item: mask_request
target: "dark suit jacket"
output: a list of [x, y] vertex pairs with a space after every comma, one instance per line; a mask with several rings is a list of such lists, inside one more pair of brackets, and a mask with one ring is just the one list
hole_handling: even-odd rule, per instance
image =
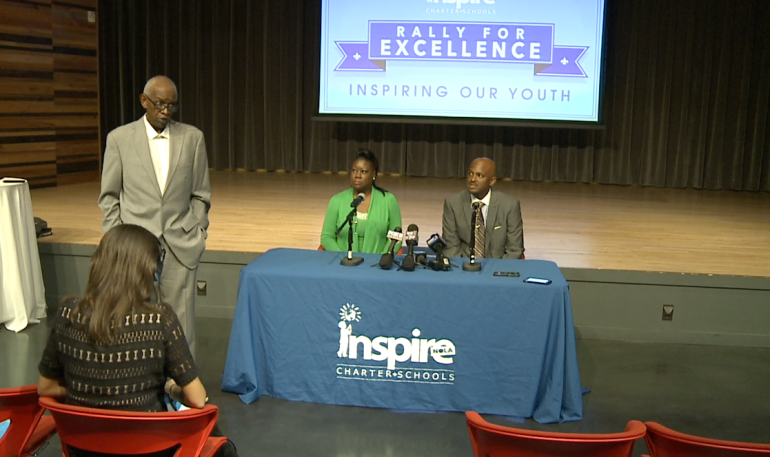
[[205, 246], [206, 230], [209, 224], [210, 192], [209, 171], [204, 136], [200, 130], [192, 126], [172, 121], [169, 125], [170, 138], [169, 149], [169, 168], [165, 192], [161, 194], [153, 166], [144, 119], [141, 119], [117, 128], [108, 134], [104, 158], [99, 205], [104, 215], [102, 227], [105, 232], [114, 226], [125, 222], [142, 226], [158, 237], [163, 237], [169, 247], [180, 261], [189, 268], [196, 268]]
[[[524, 252], [523, 231], [523, 225], [519, 200], [493, 188], [486, 220], [486, 234], [485, 257], [490, 258], [521, 258]], [[447, 247], [444, 252], [448, 257], [469, 257], [472, 237], [470, 224], [473, 210], [471, 204], [472, 198], [469, 190], [464, 190], [447, 198], [444, 203], [442, 231]]]

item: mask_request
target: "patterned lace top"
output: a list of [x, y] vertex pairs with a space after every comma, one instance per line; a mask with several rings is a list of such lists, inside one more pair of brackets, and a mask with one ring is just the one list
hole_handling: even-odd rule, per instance
[[140, 411], [164, 411], [164, 386], [168, 377], [172, 378], [181, 386], [187, 385], [198, 376], [198, 371], [191, 354], [178, 318], [170, 306], [163, 304], [148, 304], [143, 312], [125, 316], [123, 326], [119, 328], [117, 342], [108, 346], [95, 344], [89, 341], [85, 328], [86, 323], [78, 320], [74, 323], [69, 320], [75, 301], [68, 301], [60, 306], [55, 316], [52, 329], [38, 369], [41, 375], [51, 379], [64, 379], [68, 404], [98, 408]]

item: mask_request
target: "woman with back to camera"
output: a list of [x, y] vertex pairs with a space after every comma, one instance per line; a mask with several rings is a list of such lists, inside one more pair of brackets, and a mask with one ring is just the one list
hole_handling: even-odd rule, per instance
[[370, 150], [361, 149], [354, 160], [350, 172], [350, 188], [335, 195], [329, 200], [321, 235], [321, 246], [328, 251], [347, 251], [349, 225], [345, 224], [337, 236], [337, 229], [342, 226], [351, 210], [351, 204], [359, 194], [364, 193], [364, 200], [359, 204], [353, 223], [353, 251], [363, 253], [387, 253], [389, 246], [388, 231], [401, 226], [401, 212], [397, 201], [393, 194], [376, 185], [378, 162], [375, 155]]
[[[91, 259], [88, 283], [83, 297], [71, 297], [63, 300], [54, 317], [51, 332], [39, 366], [38, 392], [41, 396], [64, 397], [67, 404], [96, 408], [150, 412], [167, 410], [164, 398], [166, 394], [190, 407], [202, 409], [208, 399], [177, 316], [168, 304], [153, 302], [155, 283], [160, 276], [165, 253], [158, 239], [143, 227], [125, 224], [114, 227], [105, 234]], [[232, 443], [227, 443], [216, 455], [236, 455]], [[94, 455], [80, 451], [76, 455]]]

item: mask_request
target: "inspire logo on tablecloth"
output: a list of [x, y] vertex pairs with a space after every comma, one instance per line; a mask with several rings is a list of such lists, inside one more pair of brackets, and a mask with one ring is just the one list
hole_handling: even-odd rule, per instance
[[[354, 323], [362, 322], [363, 314], [356, 304], [346, 303], [340, 309], [338, 358], [352, 360], [363, 359], [363, 364], [338, 363], [336, 367], [337, 378], [344, 379], [423, 383], [434, 384], [454, 384], [455, 374], [451, 367], [458, 350], [450, 339], [420, 338], [422, 331], [418, 328], [413, 328], [411, 338], [392, 336], [376, 336], [372, 338], [367, 336], [354, 334]], [[437, 364], [447, 366], [447, 368], [433, 368]], [[385, 362], [385, 364], [365, 364], [369, 362]], [[397, 363], [410, 365], [397, 367]]]

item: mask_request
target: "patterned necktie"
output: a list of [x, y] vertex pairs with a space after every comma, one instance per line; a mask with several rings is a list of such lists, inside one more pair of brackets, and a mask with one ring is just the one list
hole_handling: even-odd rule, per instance
[[482, 210], [484, 203], [480, 202], [476, 211], [476, 226], [474, 232], [475, 240], [474, 247], [475, 258], [485, 258], [486, 227]]

